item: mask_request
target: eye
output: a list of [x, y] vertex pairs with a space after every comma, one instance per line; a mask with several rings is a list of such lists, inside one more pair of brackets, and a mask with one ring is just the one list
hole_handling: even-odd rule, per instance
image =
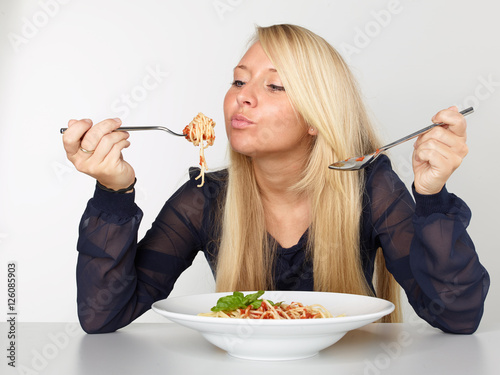
[[272, 91], [285, 91], [285, 88], [282, 86], [277, 85], [273, 84], [269, 84], [268, 86], [271, 90]]
[[243, 81], [239, 80], [235, 80], [232, 82], [232, 86], [238, 87], [242, 87], [245, 83]]

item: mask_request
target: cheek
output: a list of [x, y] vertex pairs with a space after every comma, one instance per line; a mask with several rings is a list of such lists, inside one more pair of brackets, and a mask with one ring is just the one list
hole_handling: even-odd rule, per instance
[[231, 108], [231, 103], [233, 103], [233, 99], [229, 89], [224, 98], [223, 105], [223, 109], [225, 122], [226, 132], [229, 136], [230, 128]]
[[304, 129], [303, 125], [297, 118], [295, 112], [291, 109], [286, 107], [281, 110], [275, 112], [274, 116], [275, 120], [272, 128], [273, 128], [277, 136], [289, 137], [297, 133], [303, 133]]
[[225, 113], [232, 108], [234, 109], [235, 106], [237, 106], [237, 95], [231, 87], [226, 93], [223, 103], [224, 111]]
[[278, 129], [274, 127], [268, 128], [270, 127], [260, 127], [259, 129], [258, 127], [255, 137], [254, 136], [256, 142], [257, 141], [259, 145], [265, 146], [272, 145], [278, 143], [280, 138], [281, 130]]

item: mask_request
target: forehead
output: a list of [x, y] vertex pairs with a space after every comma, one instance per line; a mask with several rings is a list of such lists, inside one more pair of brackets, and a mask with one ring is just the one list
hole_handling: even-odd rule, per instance
[[278, 73], [261, 46], [260, 42], [256, 42], [249, 48], [238, 64], [235, 68], [235, 71], [240, 69], [243, 70], [264, 70], [273, 73]]

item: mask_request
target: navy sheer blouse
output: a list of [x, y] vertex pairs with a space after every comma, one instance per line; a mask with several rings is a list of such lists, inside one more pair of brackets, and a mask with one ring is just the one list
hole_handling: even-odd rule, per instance
[[[115, 194], [96, 188], [93, 198], [89, 201], [80, 223], [78, 244], [77, 287], [78, 314], [82, 328], [89, 333], [112, 332], [130, 323], [150, 308], [153, 302], [167, 297], [180, 274], [189, 267], [198, 252], [202, 250], [213, 271], [217, 252], [217, 233], [214, 224], [219, 207], [218, 200], [224, 193], [227, 171], [222, 171], [206, 174], [203, 188], [198, 188], [194, 178], [198, 173], [191, 169], [190, 179], [167, 201], [143, 239], [138, 242], [137, 235], [143, 213], [134, 201], [134, 194]], [[387, 267], [404, 290], [409, 302], [417, 314], [433, 326], [450, 333], [472, 333], [477, 329], [483, 313], [484, 302], [489, 286], [489, 275], [480, 263], [472, 241], [466, 231], [472, 214], [464, 201], [444, 189], [437, 195], [424, 196], [412, 191], [415, 200], [392, 169], [388, 157], [382, 156], [366, 170], [366, 182], [361, 223], [361, 255], [365, 277], [371, 285], [375, 255], [378, 248], [382, 247]], [[278, 248], [274, 270], [275, 290], [313, 290], [312, 264], [305, 255], [307, 230], [297, 244], [289, 248]]]

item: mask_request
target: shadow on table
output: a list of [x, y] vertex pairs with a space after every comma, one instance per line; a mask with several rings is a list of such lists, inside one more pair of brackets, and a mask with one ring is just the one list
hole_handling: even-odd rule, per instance
[[402, 325], [374, 324], [350, 332], [337, 344], [320, 352], [319, 356], [331, 356], [339, 364], [346, 364], [355, 362], [362, 363], [362, 374], [376, 375], [387, 374], [422, 373], [487, 374], [485, 367], [485, 348], [476, 335], [463, 335], [447, 334], [426, 324], [414, 326], [406, 324]]
[[197, 332], [168, 323], [165, 327], [146, 324], [133, 324], [115, 333], [83, 336], [80, 342], [78, 367], [80, 375], [95, 374], [163, 374], [168, 373], [199, 374], [201, 365], [204, 374], [220, 373], [220, 368], [229, 368], [238, 369], [238, 375], [253, 374], [257, 371], [268, 371], [271, 363], [273, 367], [279, 363], [280, 372], [292, 374], [315, 370], [341, 371], [337, 373], [371, 374], [370, 375], [407, 373], [409, 368], [437, 373], [482, 374], [482, 347], [474, 335], [449, 335], [428, 327], [422, 330], [406, 325], [396, 325], [374, 324], [348, 333], [340, 341], [311, 358], [301, 360], [276, 362], [243, 360], [231, 357], [224, 351], [210, 344]]

